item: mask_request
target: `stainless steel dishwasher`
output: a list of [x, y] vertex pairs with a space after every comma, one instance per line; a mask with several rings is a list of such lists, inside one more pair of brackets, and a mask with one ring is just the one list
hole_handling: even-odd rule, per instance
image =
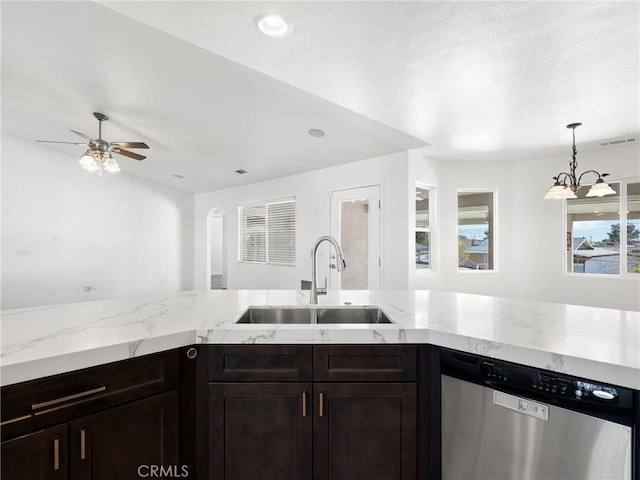
[[442, 480], [571, 480], [623, 480], [640, 478], [636, 459], [632, 459], [632, 451], [637, 451], [637, 427], [634, 423], [634, 391], [570, 376], [464, 353], [443, 349], [440, 354], [442, 426]]

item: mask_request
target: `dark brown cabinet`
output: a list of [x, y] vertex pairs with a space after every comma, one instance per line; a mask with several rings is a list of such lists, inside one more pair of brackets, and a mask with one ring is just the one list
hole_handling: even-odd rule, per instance
[[213, 346], [209, 353], [210, 378], [209, 389], [209, 478], [213, 480], [241, 480], [255, 477], [258, 471], [260, 477], [297, 480], [351, 480], [375, 478], [379, 480], [407, 480], [416, 478], [416, 425], [417, 419], [416, 396], [416, 346], [397, 345], [303, 346], [253, 346]]
[[75, 480], [110, 480], [115, 479], [132, 480], [150, 476], [153, 471], [174, 472], [181, 472], [178, 460], [178, 410], [177, 391], [172, 391], [71, 421], [69, 425], [70, 436], [70, 479]]
[[314, 479], [321, 480], [414, 480], [416, 476], [416, 385], [411, 383], [402, 384], [384, 383], [357, 384], [351, 383], [315, 383], [314, 388], [318, 404], [315, 409], [314, 424]]
[[1, 478], [8, 480], [66, 480], [68, 476], [68, 432], [67, 425], [65, 424], [45, 429], [10, 440], [2, 442], [1, 449], [2, 464], [1, 469]]
[[312, 475], [311, 455], [312, 451], [312, 413], [310, 409], [311, 383], [304, 384], [254, 383], [241, 384], [235, 383], [211, 383], [210, 388], [210, 478], [232, 480], [254, 479], [259, 471], [259, 478], [285, 480], [310, 479]]
[[103, 479], [138, 480], [153, 473], [181, 474], [178, 455], [179, 421], [179, 407], [177, 365], [177, 352], [167, 352], [4, 387], [2, 391], [2, 456], [1, 479], [6, 480], [99, 480]]

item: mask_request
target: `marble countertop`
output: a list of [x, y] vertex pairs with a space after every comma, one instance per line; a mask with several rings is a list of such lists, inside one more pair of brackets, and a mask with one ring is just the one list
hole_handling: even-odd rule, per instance
[[6, 385], [193, 344], [392, 343], [428, 343], [640, 390], [640, 312], [538, 302], [439, 291], [334, 291], [320, 298], [320, 305], [374, 305], [380, 307], [395, 324], [355, 325], [259, 325], [234, 323], [247, 307], [264, 305], [281, 306], [309, 305], [309, 291], [230, 290], [181, 292], [173, 295], [96, 301], [1, 311], [0, 384]]

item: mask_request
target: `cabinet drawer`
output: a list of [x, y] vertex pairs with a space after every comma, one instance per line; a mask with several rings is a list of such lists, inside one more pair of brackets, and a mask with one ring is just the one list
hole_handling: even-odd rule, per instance
[[310, 381], [312, 376], [312, 347], [308, 345], [304, 346], [292, 345], [225, 345], [210, 347], [209, 356], [209, 381]]
[[2, 388], [2, 439], [9, 438], [53, 424], [66, 421], [71, 418], [100, 410], [110, 406], [134, 400], [177, 387], [178, 381], [178, 352], [175, 350], [121, 361], [8, 386]]
[[314, 347], [314, 381], [374, 381], [381, 382], [416, 381], [417, 373], [417, 353], [415, 345], [319, 345]]

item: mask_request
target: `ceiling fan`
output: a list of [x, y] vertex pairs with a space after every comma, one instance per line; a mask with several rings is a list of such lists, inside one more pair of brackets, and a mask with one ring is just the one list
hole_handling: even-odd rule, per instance
[[56, 143], [80, 145], [86, 145], [89, 147], [80, 160], [80, 163], [84, 169], [91, 171], [99, 170], [101, 176], [103, 169], [111, 173], [120, 171], [120, 167], [111, 154], [114, 153], [128, 157], [139, 161], [145, 159], [145, 156], [126, 150], [126, 148], [149, 148], [148, 144], [141, 142], [108, 142], [102, 139], [102, 122], [108, 120], [107, 116], [98, 112], [93, 112], [93, 116], [98, 120], [99, 124], [98, 138], [94, 139], [82, 133], [72, 130], [72, 132], [87, 140], [87, 142], [70, 142], [39, 140], [37, 142], [48, 143]]

